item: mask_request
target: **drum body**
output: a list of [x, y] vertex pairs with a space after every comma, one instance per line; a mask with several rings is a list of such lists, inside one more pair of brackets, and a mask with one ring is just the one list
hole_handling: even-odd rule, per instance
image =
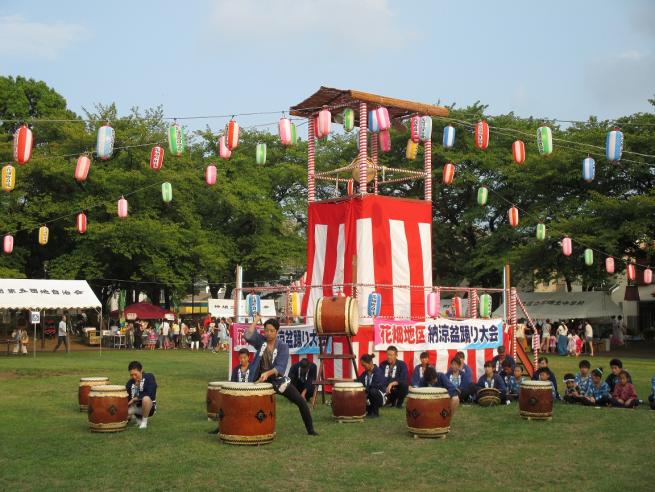
[[125, 386], [115, 385], [94, 386], [90, 391], [88, 401], [88, 418], [90, 430], [94, 432], [118, 432], [126, 429], [128, 418], [128, 394]]
[[81, 412], [86, 412], [88, 409], [88, 399], [90, 390], [95, 386], [106, 385], [110, 384], [109, 377], [87, 377], [85, 378], [80, 378], [78, 393], [78, 397], [79, 407]]
[[409, 432], [415, 436], [425, 438], [444, 437], [449, 432], [452, 415], [451, 404], [451, 399], [446, 389], [437, 387], [417, 388], [410, 387], [406, 402], [406, 420]]
[[483, 388], [477, 391], [477, 400], [479, 405], [485, 407], [500, 405], [501, 401], [500, 396], [500, 391], [495, 388]]
[[208, 385], [206, 399], [206, 407], [208, 420], [218, 420], [218, 414], [220, 407], [221, 392], [221, 388], [224, 382], [209, 382]]
[[317, 301], [314, 319], [314, 323], [317, 333], [325, 334], [346, 335], [356, 335], [359, 327], [359, 314], [358, 303], [356, 299], [352, 297], [323, 297]]
[[275, 436], [275, 393], [271, 384], [267, 383], [230, 383], [222, 383], [221, 390], [220, 406], [218, 411], [219, 427], [219, 438], [228, 444], [245, 445], [253, 445], [264, 444], [272, 442]]
[[548, 420], [552, 418], [553, 406], [552, 386], [550, 381], [525, 381], [521, 383], [519, 390], [519, 412], [521, 416], [527, 419], [535, 419]]
[[358, 382], [337, 382], [333, 384], [332, 393], [332, 399], [331, 403], [333, 418], [340, 422], [362, 422], [366, 414], [366, 394], [364, 385]]

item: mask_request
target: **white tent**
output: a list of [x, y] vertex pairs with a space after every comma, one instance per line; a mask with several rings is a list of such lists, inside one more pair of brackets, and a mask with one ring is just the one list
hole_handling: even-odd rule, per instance
[[[621, 309], [616, 303], [612, 301], [609, 293], [601, 291], [585, 292], [519, 293], [518, 295], [532, 319], [594, 319], [622, 315]], [[503, 303], [494, 312], [494, 316], [502, 317], [505, 308]], [[521, 310], [517, 307], [517, 318], [523, 318]]]
[[101, 309], [101, 303], [87, 282], [83, 280], [53, 280], [31, 279], [0, 279], [0, 309], [23, 309], [36, 310], [63, 309]]

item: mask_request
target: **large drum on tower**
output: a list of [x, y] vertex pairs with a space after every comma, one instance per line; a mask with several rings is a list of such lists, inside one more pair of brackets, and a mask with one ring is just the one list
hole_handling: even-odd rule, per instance
[[438, 387], [420, 387], [418, 388], [410, 387], [406, 402], [406, 421], [409, 432], [416, 437], [429, 438], [444, 438], [450, 429], [450, 424], [452, 416], [451, 403], [451, 399], [446, 389]]
[[88, 418], [90, 430], [94, 432], [118, 432], [126, 429], [128, 418], [128, 394], [125, 386], [115, 385], [94, 386], [90, 391], [88, 401]]
[[315, 330], [320, 334], [351, 335], [356, 335], [359, 327], [359, 312], [357, 299], [350, 297], [323, 297], [317, 301], [314, 317]]
[[364, 385], [358, 382], [337, 382], [333, 384], [332, 393], [332, 398], [331, 402], [333, 418], [339, 422], [362, 422], [366, 414], [366, 394]]
[[221, 390], [220, 405], [218, 413], [219, 425], [219, 438], [228, 444], [245, 445], [253, 445], [264, 444], [272, 442], [275, 436], [275, 392], [272, 385], [268, 383], [247, 383], [228, 382], [222, 383]]
[[529, 420], [533, 419], [540, 420], [552, 420], [553, 406], [552, 386], [550, 381], [525, 381], [521, 383], [519, 390], [519, 412], [522, 417]]
[[208, 385], [206, 399], [206, 407], [208, 420], [218, 420], [218, 414], [220, 407], [221, 392], [220, 392], [222, 385], [226, 382], [209, 382]]
[[108, 385], [110, 382], [108, 377], [85, 377], [80, 379], [78, 393], [78, 397], [79, 407], [81, 412], [86, 412], [88, 409], [88, 399], [90, 391], [93, 386]]

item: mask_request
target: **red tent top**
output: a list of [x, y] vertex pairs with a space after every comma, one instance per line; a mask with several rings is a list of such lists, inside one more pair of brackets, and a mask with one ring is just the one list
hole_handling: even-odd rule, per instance
[[[130, 315], [134, 316], [138, 319], [144, 319], [148, 320], [155, 319], [164, 319], [166, 315], [175, 316], [173, 312], [167, 309], [144, 302], [139, 302], [126, 307], [125, 310], [125, 315], [129, 320]], [[118, 318], [119, 314], [118, 310], [116, 310], [111, 312], [111, 317]]]

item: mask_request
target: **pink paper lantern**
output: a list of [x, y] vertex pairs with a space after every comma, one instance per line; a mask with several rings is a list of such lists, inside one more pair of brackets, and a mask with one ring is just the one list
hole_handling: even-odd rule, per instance
[[76, 227], [77, 231], [79, 234], [83, 234], [86, 232], [87, 228], [87, 216], [83, 213], [79, 213], [77, 216], [76, 223]]
[[3, 249], [5, 254], [11, 254], [13, 251], [14, 243], [14, 239], [12, 235], [10, 234], [6, 234], [3, 239]]
[[87, 155], [82, 155], [78, 158], [77, 162], [74, 176], [76, 181], [81, 182], [85, 181], [87, 179], [90, 168], [91, 162]]
[[634, 282], [636, 279], [636, 267], [634, 263], [629, 263], [628, 262], [626, 271], [628, 280]]
[[387, 107], [378, 107], [376, 111], [378, 122], [379, 130], [382, 131], [389, 130], [391, 126], [390, 116]]
[[651, 269], [650, 268], [646, 268], [643, 273], [643, 283], [647, 285], [652, 283], [652, 279], [653, 273]]
[[291, 123], [289, 119], [284, 117], [279, 120], [278, 127], [279, 136], [282, 145], [291, 145], [292, 141]]
[[227, 160], [231, 157], [231, 152], [229, 148], [227, 147], [226, 143], [225, 136], [221, 136], [219, 140], [219, 157], [222, 159]]
[[605, 259], [605, 264], [606, 272], [612, 275], [615, 271], [615, 262], [613, 257], [609, 257]]
[[381, 151], [385, 153], [390, 152], [391, 148], [391, 139], [390, 134], [388, 130], [381, 130], [378, 135], [379, 146]]
[[431, 291], [427, 296], [427, 302], [426, 300], [427, 308], [427, 312], [428, 316], [432, 318], [436, 318], [440, 316], [440, 293], [437, 291]]
[[126, 218], [128, 215], [128, 202], [124, 197], [120, 197], [122, 198], [118, 200], [117, 207], [118, 218]]
[[509, 221], [510, 225], [512, 228], [516, 228], [519, 224], [519, 211], [517, 207], [514, 206], [509, 209], [508, 214]]
[[562, 241], [562, 251], [565, 256], [570, 256], [572, 253], [572, 242], [570, 238], [569, 237], [565, 237]]
[[207, 185], [208, 185], [212, 186], [216, 184], [217, 174], [217, 169], [215, 165], [208, 165], [205, 171], [205, 178]]
[[327, 137], [331, 130], [331, 113], [328, 109], [323, 109], [318, 113], [317, 122], [318, 134], [322, 136], [319, 138]]

